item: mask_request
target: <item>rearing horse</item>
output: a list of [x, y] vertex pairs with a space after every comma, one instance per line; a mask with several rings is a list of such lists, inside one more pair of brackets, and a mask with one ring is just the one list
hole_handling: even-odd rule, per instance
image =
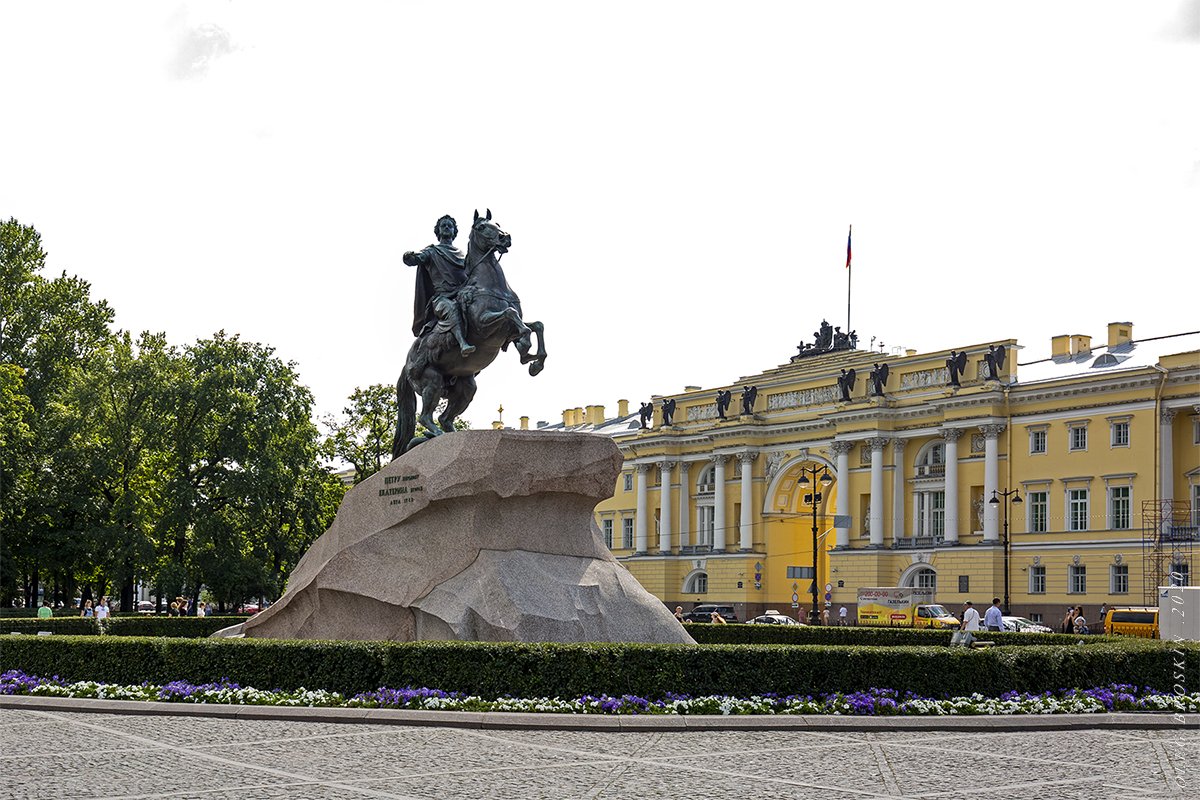
[[[511, 289], [499, 264], [499, 256], [507, 252], [512, 238], [493, 222], [489, 209], [483, 218], [475, 211], [466, 257], [467, 280], [458, 294], [467, 341], [477, 349], [464, 358], [451, 331], [435, 327], [418, 338], [410, 348], [404, 369], [397, 383], [398, 419], [392, 450], [395, 458], [425, 440], [452, 430], [456, 419], [468, 407], [476, 391], [475, 377], [511, 344], [515, 345], [523, 364], [528, 363], [530, 376], [542, 372], [546, 356], [543, 339], [544, 325], [538, 321], [523, 322], [519, 297]], [[417, 418], [427, 431], [426, 437], [415, 437]], [[446, 402], [445, 409], [435, 422], [434, 413], [443, 398]], [[421, 411], [417, 417], [416, 394], [421, 396]], [[537, 336], [537, 351], [532, 353], [532, 335]]]

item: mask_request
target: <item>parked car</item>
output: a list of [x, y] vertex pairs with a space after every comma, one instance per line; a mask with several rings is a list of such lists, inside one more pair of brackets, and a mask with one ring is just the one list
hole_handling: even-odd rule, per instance
[[921, 628], [954, 629], [959, 627], [960, 621], [943, 606], [939, 604], [927, 604], [917, 606], [916, 613], [913, 619], [913, 627]]
[[1053, 629], [1024, 617], [1002, 616], [1005, 631], [1018, 632], [1053, 633]]
[[155, 603], [151, 601], [138, 601], [136, 604], [136, 611], [140, 614], [153, 614], [155, 611]]
[[1154, 607], [1116, 607], [1108, 609], [1106, 616], [1102, 621], [1104, 632], [1113, 635], [1123, 635], [1156, 639], [1160, 637], [1159, 626], [1159, 609]]
[[711, 622], [711, 615], [715, 611], [727, 622], [734, 623], [739, 622], [737, 618], [732, 605], [708, 604], [701, 604], [683, 615], [684, 622], [699, 622], [706, 623]]
[[803, 624], [791, 617], [781, 614], [780, 611], [768, 609], [765, 614], [756, 617], [747, 621], [747, 624], [769, 624], [799, 626]]

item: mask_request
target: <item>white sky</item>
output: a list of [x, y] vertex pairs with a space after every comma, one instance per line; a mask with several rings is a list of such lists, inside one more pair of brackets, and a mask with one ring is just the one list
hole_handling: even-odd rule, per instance
[[821, 322], [846, 323], [846, 225], [855, 224], [853, 319], [861, 340], [932, 350], [1016, 336], [1028, 347], [1020, 359], [1042, 356], [1053, 333], [1102, 333], [1109, 321], [1133, 321], [1138, 338], [1196, 329], [1200, 245], [1200, 2], [961, 3], [493, 2], [4, 3], [0, 10], [0, 153], [0, 214], [39, 228], [52, 271], [79, 274], [115, 307], [122, 328], [160, 330], [179, 346], [222, 328], [276, 347], [315, 392], [318, 413], [338, 412], [354, 386], [394, 382], [409, 346], [414, 272], [399, 257], [433, 242], [432, 225], [445, 212], [458, 217], [463, 250], [472, 210], [490, 207], [515, 244], [502, 263], [530, 318], [545, 322], [550, 356], [544, 374], [530, 379], [511, 350], [480, 376], [480, 391], [465, 418], [483, 428], [503, 402], [507, 424], [524, 414], [554, 423], [566, 407], [642, 400], [697, 384], [709, 389], [786, 361]]

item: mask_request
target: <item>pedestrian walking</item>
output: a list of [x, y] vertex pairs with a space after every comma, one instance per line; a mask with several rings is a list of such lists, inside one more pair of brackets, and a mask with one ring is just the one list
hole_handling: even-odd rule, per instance
[[80, 616], [84, 618], [93, 618], [94, 613], [92, 600], [89, 599], [84, 601]]
[[94, 617], [98, 620], [104, 620], [109, 617], [110, 611], [107, 597], [102, 597], [94, 609]]
[[984, 622], [988, 631], [999, 632], [1004, 630], [1003, 618], [1003, 613], [1000, 606], [1001, 601], [1000, 598], [994, 598], [991, 606], [985, 611]]
[[1076, 611], [1074, 607], [1069, 607], [1063, 620], [1061, 626], [1061, 632], [1065, 634], [1070, 634], [1074, 632], [1074, 620]]
[[53, 612], [49, 600], [43, 600], [42, 604], [38, 611], [37, 615], [39, 619], [48, 619], [53, 617]]
[[960, 627], [962, 631], [975, 632], [981, 630], [980, 621], [980, 614], [973, 608], [973, 604], [970, 600], [965, 603], [965, 610], [963, 614], [963, 619]]
[[845, 626], [849, 623], [847, 621], [848, 613], [847, 609], [844, 605], [840, 607], [838, 614], [839, 614], [839, 626]]

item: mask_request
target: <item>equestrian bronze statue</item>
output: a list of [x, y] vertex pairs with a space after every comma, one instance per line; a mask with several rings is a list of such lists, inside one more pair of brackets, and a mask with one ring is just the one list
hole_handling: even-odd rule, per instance
[[[511, 247], [511, 237], [493, 221], [490, 210], [481, 218], [476, 210], [465, 257], [453, 244], [458, 232], [454, 218], [444, 215], [434, 227], [438, 242], [419, 252], [404, 253], [404, 263], [417, 268], [413, 331], [417, 338], [409, 350], [404, 369], [397, 383], [398, 418], [393, 448], [393, 459], [425, 440], [454, 430], [454, 421], [467, 409], [476, 391], [476, 376], [511, 344], [515, 346], [522, 364], [528, 364], [531, 376], [541, 373], [546, 358], [541, 321], [524, 322], [519, 298], [509, 286], [498, 260]], [[424, 436], [416, 436], [417, 420], [425, 428]], [[435, 422], [434, 415], [443, 399], [446, 405]], [[422, 400], [418, 417], [416, 400], [417, 394]], [[537, 340], [537, 352], [532, 352], [534, 334]]]

